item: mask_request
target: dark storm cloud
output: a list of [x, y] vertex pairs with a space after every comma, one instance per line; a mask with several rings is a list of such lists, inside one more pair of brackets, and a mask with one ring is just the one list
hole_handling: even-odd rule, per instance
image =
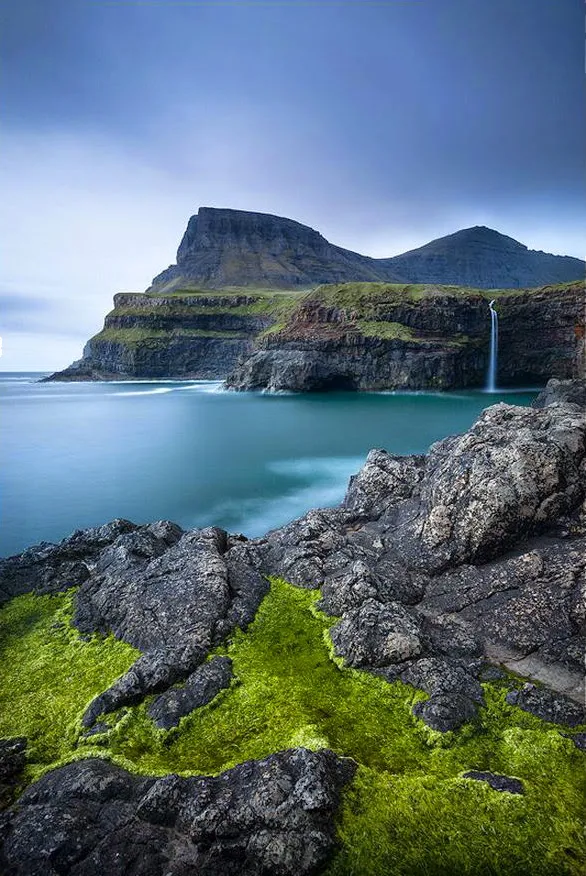
[[580, 0], [394, 0], [387, 2], [141, 2], [96, 0], [22, 0], [0, 5], [0, 52], [3, 60], [2, 103], [6, 186], [15, 216], [6, 219], [11, 245], [7, 255], [11, 280], [36, 263], [39, 271], [27, 278], [27, 288], [58, 275], [61, 295], [93, 299], [90, 322], [107, 309], [112, 293], [121, 287], [141, 288], [172, 259], [187, 217], [202, 204], [260, 210], [291, 216], [318, 228], [333, 242], [379, 256], [390, 255], [469, 224], [489, 224], [535, 248], [581, 255], [585, 221], [583, 151], [586, 124], [583, 112], [584, 8]]
[[[512, 197], [542, 187], [570, 196], [581, 183], [584, 124], [581, 103], [584, 11], [580, 0], [398, 0], [385, 3], [153, 3], [26, 0], [3, 7], [4, 108], [7, 119], [24, 126], [68, 126], [97, 128], [146, 151], [152, 161], [173, 164], [176, 141], [183, 136], [181, 122], [189, 117], [193, 151], [197, 151], [199, 135], [218, 115], [231, 114], [236, 106], [262, 111], [265, 138], [277, 137], [284, 164], [295, 156], [282, 141], [314, 138], [304, 156], [319, 167], [325, 149], [341, 166], [340, 185], [359, 183], [379, 192], [428, 195], [453, 191], [461, 196], [481, 197], [489, 188]], [[234, 150], [238, 150], [238, 115], [232, 133]]]

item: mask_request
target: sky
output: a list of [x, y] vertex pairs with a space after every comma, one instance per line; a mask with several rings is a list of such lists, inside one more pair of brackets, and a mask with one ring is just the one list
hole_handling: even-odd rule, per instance
[[331, 242], [376, 257], [389, 257], [464, 227], [486, 224], [536, 249], [584, 257], [586, 239], [584, 73], [584, 4], [579, 0], [304, 0], [181, 2], [170, 0], [0, 0], [0, 192], [0, 325], [4, 343], [0, 370], [55, 370], [80, 357], [84, 342], [99, 330], [116, 291], [143, 291], [157, 273], [172, 263], [188, 218], [201, 206], [227, 207], [285, 215], [316, 228]]

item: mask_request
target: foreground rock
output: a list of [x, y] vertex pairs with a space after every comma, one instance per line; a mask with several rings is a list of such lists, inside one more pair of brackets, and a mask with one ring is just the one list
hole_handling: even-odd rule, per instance
[[181, 778], [171, 775], [159, 779], [135, 776], [101, 759], [83, 760], [50, 772], [24, 793], [7, 829], [2, 872], [8, 876], [54, 876], [126, 876], [131, 873], [153, 876], [187, 876], [194, 873], [210, 876], [298, 876], [314, 873], [327, 859], [335, 844], [334, 818], [342, 787], [353, 777], [355, 766], [352, 761], [339, 759], [330, 751], [313, 752], [294, 748], [255, 762], [244, 763], [216, 777]]
[[[416, 707], [416, 714], [437, 731], [452, 730], [473, 718], [482, 699], [480, 684], [486, 660], [501, 663], [556, 690], [559, 705], [535, 713], [548, 720], [575, 725], [586, 720], [583, 704], [583, 656], [585, 648], [586, 532], [584, 508], [586, 459], [586, 417], [576, 404], [557, 403], [531, 409], [500, 404], [486, 410], [466, 434], [434, 444], [427, 457], [399, 459], [373, 450], [361, 472], [352, 480], [342, 508], [313, 512], [257, 542], [265, 570], [301, 585], [322, 588], [321, 608], [339, 618], [331, 632], [336, 653], [351, 665], [368, 669], [391, 680], [399, 678], [426, 691], [431, 699]], [[515, 704], [534, 712], [533, 700], [520, 695]]]
[[269, 585], [258, 569], [258, 560], [253, 546], [218, 529], [211, 528], [184, 533], [177, 525], [163, 521], [145, 526], [136, 526], [126, 521], [115, 521], [107, 526], [78, 533], [57, 545], [40, 545], [19, 556], [0, 561], [0, 592], [6, 598], [30, 590], [39, 594], [60, 592], [78, 584], [74, 624], [82, 633], [111, 632], [143, 652], [129, 671], [90, 704], [84, 718], [85, 727], [91, 727], [101, 715], [123, 706], [140, 702], [148, 694], [161, 692], [189, 676], [206, 658], [212, 648], [223, 642], [228, 634], [237, 627], [247, 629]]
[[[56, 593], [77, 585], [75, 624], [84, 633], [111, 631], [143, 652], [132, 668], [90, 704], [83, 721], [90, 733], [104, 730], [101, 715], [156, 693], [148, 712], [160, 729], [174, 728], [187, 713], [208, 703], [232, 682], [230, 660], [208, 654], [238, 627], [245, 629], [253, 618], [274, 574], [304, 588], [321, 588], [320, 608], [336, 618], [330, 633], [336, 660], [391, 681], [399, 679], [428, 695], [413, 708], [415, 717], [442, 734], [474, 721], [485, 699], [481, 681], [502, 676], [501, 665], [539, 684], [510, 685], [506, 703], [555, 724], [581, 748], [584, 744], [583, 656], [586, 644], [586, 416], [576, 402], [581, 389], [553, 384], [532, 409], [500, 404], [486, 410], [467, 433], [436, 443], [426, 457], [399, 458], [374, 450], [351, 483], [342, 506], [315, 511], [252, 542], [214, 527], [186, 532], [166, 521], [140, 527], [123, 520], [75, 534], [58, 545], [44, 544], [0, 562], [0, 593], [5, 600], [25, 592]], [[304, 874], [319, 869], [332, 849], [338, 793], [354, 770], [330, 752], [296, 749], [242, 765], [216, 778], [140, 778], [99, 760], [81, 761], [48, 774], [27, 790], [7, 820], [4, 870], [11, 876], [121, 874]], [[495, 791], [524, 792], [520, 782], [513, 777], [473, 771], [466, 778], [487, 782]], [[10, 783], [23, 765], [22, 743], [7, 749]]]

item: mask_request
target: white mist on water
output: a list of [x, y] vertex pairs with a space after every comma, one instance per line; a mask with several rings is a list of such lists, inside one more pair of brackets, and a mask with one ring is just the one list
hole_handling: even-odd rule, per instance
[[491, 316], [491, 336], [489, 362], [486, 385], [486, 391], [492, 393], [497, 391], [496, 383], [498, 366], [498, 314], [494, 308], [495, 298], [489, 304]]

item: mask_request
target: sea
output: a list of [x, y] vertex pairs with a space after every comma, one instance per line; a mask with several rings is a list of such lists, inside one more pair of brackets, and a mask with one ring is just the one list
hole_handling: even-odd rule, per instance
[[261, 394], [223, 391], [221, 383], [206, 381], [124, 381], [97, 383], [41, 383], [42, 373], [0, 373], [0, 556], [11, 555], [41, 541], [58, 541], [78, 529], [102, 524], [116, 517], [143, 523], [166, 518], [188, 528], [216, 525], [254, 538], [305, 513], [309, 508], [333, 506], [343, 499], [350, 476], [359, 470], [370, 448], [383, 448], [394, 454], [424, 453], [434, 441], [466, 430], [486, 407], [501, 401], [519, 405], [530, 405], [538, 389], [486, 393], [482, 391], [398, 393]]

